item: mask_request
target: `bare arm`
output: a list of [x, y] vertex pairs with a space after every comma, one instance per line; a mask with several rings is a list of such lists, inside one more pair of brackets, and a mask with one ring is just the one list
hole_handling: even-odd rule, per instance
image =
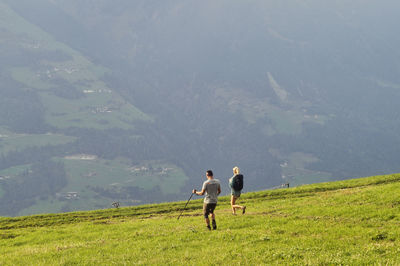
[[201, 195], [199, 196], [204, 195], [205, 191], [205, 189], [200, 190], [202, 191], [198, 191], [195, 189], [193, 189], [192, 193], [196, 194], [197, 195]]

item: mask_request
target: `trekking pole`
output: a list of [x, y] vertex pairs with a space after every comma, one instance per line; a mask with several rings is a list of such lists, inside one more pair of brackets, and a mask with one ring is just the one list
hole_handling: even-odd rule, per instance
[[186, 207], [194, 194], [193, 192], [190, 197], [186, 203], [185, 206], [180, 214], [177, 219], [179, 220], [179, 219], [183, 212], [186, 208]]

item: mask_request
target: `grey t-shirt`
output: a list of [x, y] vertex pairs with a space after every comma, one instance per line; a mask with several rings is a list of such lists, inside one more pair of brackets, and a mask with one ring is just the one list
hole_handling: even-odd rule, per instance
[[217, 203], [218, 197], [218, 191], [220, 188], [220, 181], [217, 179], [212, 179], [205, 181], [203, 184], [202, 191], [203, 189], [205, 190], [205, 194], [204, 203]]

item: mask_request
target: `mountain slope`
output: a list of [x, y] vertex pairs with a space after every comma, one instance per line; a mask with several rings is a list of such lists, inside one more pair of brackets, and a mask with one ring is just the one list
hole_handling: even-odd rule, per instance
[[79, 264], [108, 264], [112, 263], [161, 264], [165, 263], [207, 265], [214, 263], [223, 264], [360, 264], [399, 264], [398, 245], [400, 240], [399, 221], [399, 208], [400, 175], [380, 176], [337, 182], [302, 186], [297, 188], [245, 193], [240, 202], [246, 204], [248, 210], [245, 215], [231, 216], [228, 197], [221, 197], [216, 212], [218, 230], [210, 232], [205, 228], [201, 211], [201, 200], [195, 200], [189, 203], [188, 208], [180, 219], [176, 220], [185, 202], [156, 204], [137, 207], [51, 215], [46, 215], [0, 219], [0, 262], [5, 265], [78, 263]]
[[383, 2], [348, 0], [322, 4], [317, 0], [282, 1], [256, 0], [248, 2], [225, 0], [217, 1], [104, 0], [94, 1], [66, 0], [1, 0], [0, 32], [0, 154], [0, 215], [12, 215], [103, 208], [118, 200], [127, 205], [180, 199], [197, 184], [206, 169], [211, 169], [224, 183], [231, 175], [233, 166], [238, 165], [245, 175], [247, 191], [264, 189], [288, 182], [292, 185], [398, 172], [400, 116], [397, 100], [400, 96], [400, 61], [397, 11], [400, 7], [398, 1], [390, 0]]
[[[39, 27], [26, 20], [11, 9], [7, 4], [0, 2], [0, 36], [1, 40], [0, 57], [2, 62], [0, 76], [1, 111], [0, 124], [0, 215], [16, 215], [46, 212], [60, 212], [70, 210], [83, 210], [108, 207], [114, 201], [119, 200], [129, 205], [166, 199], [179, 192], [187, 178], [181, 169], [169, 161], [155, 156], [149, 158], [144, 150], [149, 149], [149, 145], [138, 128], [154, 122], [154, 118], [138, 109], [114, 89], [106, 84], [102, 79], [109, 69], [95, 63], [78, 51], [59, 41]], [[151, 199], [145, 195], [151, 191], [156, 191], [160, 196]]]
[[[157, 115], [162, 125], [156, 127], [159, 131], [166, 129], [162, 136], [175, 147], [185, 158], [175, 155], [178, 162], [184, 161], [186, 171], [191, 176], [203, 170], [205, 164], [225, 176], [229, 175], [233, 164], [240, 164], [246, 170], [252, 189], [263, 183], [267, 187], [279, 184], [284, 176], [295, 184], [304, 184], [304, 176], [314, 176], [313, 181], [318, 181], [383, 173], [397, 172], [396, 151], [391, 148], [400, 144], [397, 134], [400, 116], [396, 102], [399, 96], [399, 53], [396, 47], [400, 44], [395, 11], [400, 7], [398, 2], [393, 0], [365, 5], [363, 1], [345, 1], [323, 4], [318, 1], [254, 1], [247, 3], [236, 1], [168, 1], [147, 1], [89, 2], [57, 0], [53, 2], [56, 7], [64, 11], [89, 34], [108, 39], [100, 49], [115, 60], [90, 54], [97, 59], [110, 62], [118, 80], [124, 80], [120, 86], [126, 95], [136, 95], [136, 100], [132, 98], [142, 109]], [[71, 45], [80, 47], [82, 42], [71, 40]], [[278, 166], [285, 163], [294, 171]], [[300, 153], [305, 159], [295, 160]]]

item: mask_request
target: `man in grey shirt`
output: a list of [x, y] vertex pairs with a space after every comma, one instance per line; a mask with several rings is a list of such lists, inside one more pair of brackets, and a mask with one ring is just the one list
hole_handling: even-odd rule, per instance
[[220, 182], [218, 179], [214, 179], [212, 170], [207, 170], [206, 173], [207, 180], [203, 184], [202, 190], [199, 192], [195, 189], [193, 189], [192, 193], [194, 193], [198, 195], [205, 195], [203, 207], [203, 210], [204, 216], [207, 226], [208, 229], [211, 230], [209, 217], [208, 219], [209, 214], [211, 214], [212, 220], [212, 225], [214, 230], [217, 228], [214, 211], [217, 204], [218, 196], [221, 192]]

